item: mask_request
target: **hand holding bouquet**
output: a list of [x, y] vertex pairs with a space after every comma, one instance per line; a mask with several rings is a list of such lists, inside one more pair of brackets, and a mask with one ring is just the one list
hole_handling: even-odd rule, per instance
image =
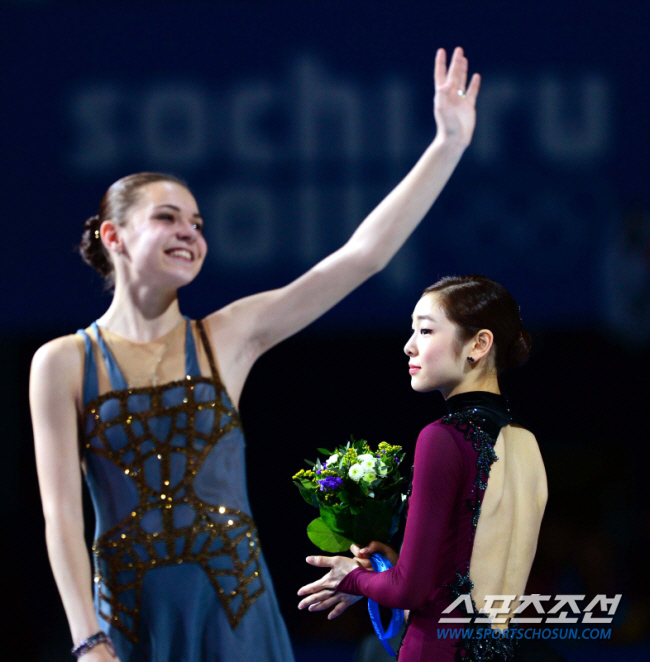
[[307, 534], [311, 541], [323, 551], [335, 553], [347, 550], [353, 542], [363, 547], [373, 540], [388, 542], [397, 529], [405, 497], [401, 490], [406, 488], [407, 479], [400, 474], [399, 468], [404, 456], [401, 447], [382, 442], [374, 453], [365, 440], [352, 441], [332, 451], [318, 449], [320, 453], [329, 456], [326, 461], [306, 462], [313, 468], [300, 471], [292, 477], [305, 501], [319, 509], [321, 515], [308, 525]]

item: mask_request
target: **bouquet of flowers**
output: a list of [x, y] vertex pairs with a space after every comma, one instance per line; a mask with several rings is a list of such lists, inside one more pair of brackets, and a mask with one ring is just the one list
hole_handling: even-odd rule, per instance
[[293, 480], [306, 502], [320, 510], [320, 516], [307, 525], [308, 538], [323, 551], [334, 553], [346, 551], [353, 542], [363, 547], [373, 540], [388, 542], [397, 529], [404, 504], [407, 479], [400, 474], [399, 466], [404, 456], [401, 446], [393, 446], [385, 442], [379, 443], [377, 450], [373, 452], [366, 440], [352, 440], [332, 451], [318, 448], [318, 452], [330, 457], [322, 463], [318, 458], [315, 463], [305, 460], [312, 468], [307, 470], [303, 469], [293, 476]]

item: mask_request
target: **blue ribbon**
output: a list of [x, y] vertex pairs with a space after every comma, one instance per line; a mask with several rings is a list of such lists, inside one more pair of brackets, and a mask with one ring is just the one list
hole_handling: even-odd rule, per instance
[[[386, 650], [392, 657], [396, 656], [388, 640], [398, 634], [403, 622], [403, 610], [394, 608], [392, 610], [392, 616], [388, 627], [385, 631], [381, 622], [379, 611], [379, 605], [374, 600], [368, 599], [368, 610], [373, 627], [379, 639]], [[373, 553], [370, 558], [373, 569], [377, 572], [382, 572], [392, 567], [391, 562], [383, 555], [379, 553]]]

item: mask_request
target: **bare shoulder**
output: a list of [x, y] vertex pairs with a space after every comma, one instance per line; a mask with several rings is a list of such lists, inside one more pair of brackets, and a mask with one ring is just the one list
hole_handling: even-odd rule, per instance
[[521, 470], [527, 475], [531, 486], [535, 486], [539, 500], [545, 504], [548, 496], [548, 491], [546, 473], [542, 456], [537, 439], [531, 431], [518, 425], [514, 424], [507, 427], [507, 433], [513, 442], [513, 448], [517, 451], [514, 455]]
[[77, 366], [81, 361], [83, 356], [84, 344], [83, 338], [78, 334], [69, 334], [49, 341], [43, 345], [36, 351], [32, 360], [32, 366], [37, 366], [41, 369], [48, 370], [54, 368], [72, 367], [76, 362]]
[[531, 453], [539, 453], [539, 446], [536, 437], [531, 431], [524, 427], [517, 424], [512, 423], [505, 428], [505, 429], [509, 435], [516, 439], [519, 446]]
[[80, 385], [80, 378], [83, 372], [84, 350], [84, 342], [82, 337], [76, 333], [56, 338], [42, 345], [35, 353], [32, 360], [30, 380], [33, 384], [42, 380], [52, 383], [69, 386]]

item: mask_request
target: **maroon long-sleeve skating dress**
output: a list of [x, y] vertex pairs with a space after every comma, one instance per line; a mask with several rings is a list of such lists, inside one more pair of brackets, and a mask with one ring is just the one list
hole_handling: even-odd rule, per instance
[[[510, 411], [506, 397], [486, 392], [473, 392], [456, 395], [447, 401], [448, 415], [422, 429], [416, 444], [413, 480], [403, 543], [397, 565], [382, 574], [359, 568], [349, 573], [336, 589], [342, 592], [366, 596], [387, 607], [411, 610], [409, 625], [398, 656], [399, 662], [444, 662], [458, 660], [477, 662], [483, 660], [508, 661], [513, 659], [513, 641], [439, 638], [438, 630], [464, 627], [438, 623], [443, 611], [461, 594], [469, 594], [473, 586], [469, 576], [470, 561], [478, 519], [491, 465], [497, 459], [493, 448], [501, 428], [512, 422], [521, 423]], [[468, 614], [455, 610], [445, 617], [462, 617]]]

